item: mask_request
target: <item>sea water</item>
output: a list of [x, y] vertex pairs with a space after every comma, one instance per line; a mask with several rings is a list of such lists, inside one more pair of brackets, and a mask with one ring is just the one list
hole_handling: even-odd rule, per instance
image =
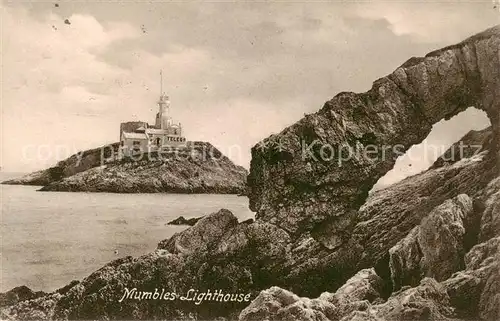
[[65, 285], [75, 279], [82, 279], [111, 260], [130, 255], [139, 256], [155, 249], [158, 242], [188, 227], [166, 225], [167, 222], [180, 216], [187, 218], [202, 216], [224, 208], [231, 210], [241, 221], [255, 216], [248, 208], [248, 198], [234, 195], [188, 194], [122, 194], [100, 193], [38, 192], [36, 186], [22, 186], [0, 185], [0, 199], [2, 208], [0, 224], [1, 239], [0, 248], [1, 269], [0, 292], [6, 291], [16, 286], [25, 285], [34, 290], [52, 291]]

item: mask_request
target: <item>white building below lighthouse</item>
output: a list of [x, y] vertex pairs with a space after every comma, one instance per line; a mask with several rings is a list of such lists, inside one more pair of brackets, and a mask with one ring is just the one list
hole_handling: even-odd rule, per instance
[[128, 156], [139, 153], [160, 151], [163, 149], [169, 149], [186, 145], [186, 139], [182, 134], [182, 127], [180, 123], [174, 123], [170, 114], [170, 101], [168, 96], [162, 92], [158, 102], [158, 112], [156, 115], [155, 125], [151, 125], [146, 122], [141, 121], [121, 123], [120, 128], [120, 144], [121, 156]]

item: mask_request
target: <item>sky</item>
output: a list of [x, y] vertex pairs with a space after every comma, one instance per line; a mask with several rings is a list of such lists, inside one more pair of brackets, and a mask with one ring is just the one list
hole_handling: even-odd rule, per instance
[[[260, 140], [296, 122], [306, 114], [319, 110], [325, 102], [341, 91], [363, 92], [369, 89], [373, 81], [388, 74], [412, 56], [423, 56], [428, 52], [460, 41], [473, 34], [500, 23], [500, 10], [493, 8], [496, 0], [476, 1], [368, 1], [356, 2], [330, 1], [312, 2], [160, 1], [4, 1], [2, 5], [1, 52], [1, 161], [2, 171], [27, 172], [47, 167], [81, 150], [119, 141], [119, 122], [138, 120], [154, 122], [160, 88], [159, 71], [163, 70], [165, 90], [170, 97], [173, 119], [182, 123], [186, 139], [210, 141], [238, 164], [249, 167], [250, 148]], [[438, 124], [427, 140], [430, 144], [449, 145], [471, 129], [481, 129], [489, 124], [482, 112], [471, 110], [443, 124]], [[388, 180], [396, 180], [414, 171], [426, 169], [430, 160], [414, 160], [401, 163]], [[412, 169], [408, 169], [408, 162], [414, 162]]]

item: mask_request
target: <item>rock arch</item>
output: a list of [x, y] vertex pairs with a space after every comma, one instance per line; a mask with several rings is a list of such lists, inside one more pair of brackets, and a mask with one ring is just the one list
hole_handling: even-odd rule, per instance
[[[455, 45], [432, 52], [421, 58], [411, 58], [389, 75], [375, 81], [372, 88], [366, 93], [343, 92], [331, 99], [316, 113], [305, 117], [297, 123], [266, 139], [252, 149], [252, 158], [248, 184], [250, 188], [250, 208], [257, 213], [256, 218], [275, 224], [296, 236], [328, 229], [346, 231], [353, 221], [357, 211], [367, 198], [368, 192], [377, 181], [392, 168], [399, 153], [424, 140], [430, 132], [433, 125], [443, 119], [448, 119], [472, 106], [485, 111], [492, 125], [493, 135], [490, 156], [492, 167], [500, 168], [498, 148], [500, 142], [500, 26], [496, 26]], [[342, 243], [342, 235], [321, 243], [331, 249]], [[376, 146], [375, 157], [366, 157], [366, 146]], [[326, 151], [331, 151], [328, 158], [323, 157]]]

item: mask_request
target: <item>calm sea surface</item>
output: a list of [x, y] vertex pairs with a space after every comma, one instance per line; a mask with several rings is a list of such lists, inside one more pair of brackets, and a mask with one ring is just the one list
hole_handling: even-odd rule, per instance
[[[201, 216], [225, 208], [229, 209], [241, 220], [253, 217], [253, 213], [248, 210], [248, 198], [231, 195], [126, 194], [46, 192], [37, 192], [38, 187], [0, 185], [0, 199], [2, 208], [0, 224], [0, 249], [1, 269], [0, 292], [8, 290], [15, 286], [26, 285], [34, 290], [52, 291], [76, 279], [81, 279], [111, 260], [128, 255], [139, 256], [155, 249], [158, 242], [186, 228], [185, 226], [169, 226], [167, 222], [181, 215], [187, 218]], [[0, 180], [8, 179], [5, 173], [1, 173]]]

